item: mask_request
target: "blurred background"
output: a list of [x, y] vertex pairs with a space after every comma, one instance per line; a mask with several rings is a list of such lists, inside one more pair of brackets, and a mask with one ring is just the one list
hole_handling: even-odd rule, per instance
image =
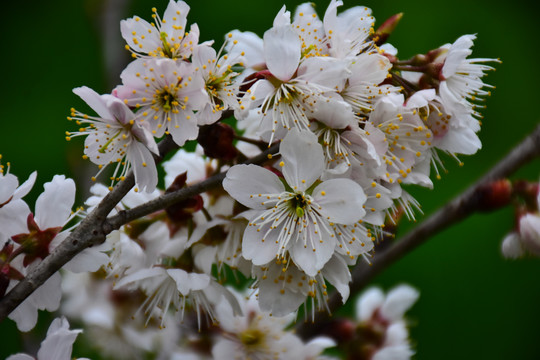
[[[0, 27], [3, 47], [0, 119], [0, 152], [3, 164], [11, 162], [11, 171], [22, 183], [34, 169], [38, 171], [38, 181], [27, 200], [31, 204], [54, 174], [63, 174], [75, 178], [80, 187], [78, 205], [82, 204], [96, 167], [82, 161], [82, 138], [66, 142], [64, 132], [75, 130], [76, 125], [65, 120], [72, 106], [85, 112], [89, 110], [70, 90], [85, 84], [100, 93], [110, 92], [119, 82], [119, 74], [130, 58], [119, 32], [119, 20], [137, 15], [148, 20], [155, 5], [161, 15], [167, 6], [167, 0], [54, 0], [56, 1], [3, 2], [4, 14]], [[502, 237], [513, 228], [513, 213], [510, 208], [488, 214], [475, 215], [437, 236], [375, 279], [374, 283], [386, 290], [404, 281], [421, 290], [420, 300], [408, 314], [411, 321], [411, 334], [417, 359], [539, 359], [540, 351], [537, 341], [540, 330], [540, 260], [531, 258], [517, 261], [504, 260], [499, 253]], [[404, 17], [389, 41], [399, 49], [399, 57], [404, 59], [454, 41], [463, 34], [478, 34], [472, 57], [499, 58], [503, 61], [485, 80], [497, 87], [488, 101], [481, 133], [483, 148], [476, 156], [460, 158], [466, 164], [460, 168], [453, 159], [445, 158], [448, 171], [432, 190], [410, 188], [428, 215], [481, 176], [540, 122], [540, 115], [536, 106], [540, 94], [533, 82], [540, 77], [538, 40], [540, 24], [537, 20], [538, 6], [527, 0], [505, 1], [478, 1], [458, 0], [439, 2], [430, 0], [400, 1], [369, 0], [364, 2], [346, 1], [345, 7], [363, 5], [372, 8], [378, 25], [394, 13], [403, 12]], [[250, 30], [262, 35], [272, 24], [273, 18], [284, 3], [280, 1], [229, 0], [225, 1], [200, 0], [188, 2], [191, 8], [187, 24], [198, 23], [202, 41], [214, 39], [219, 48], [225, 34], [231, 29]], [[52, 316], [40, 313], [41, 321], [36, 333], [21, 335], [10, 320], [0, 323], [0, 359], [23, 350], [24, 344], [34, 339], [39, 343], [44, 337]], [[515, 177], [536, 180], [540, 175], [540, 161], [535, 161], [520, 171]], [[319, 15], [323, 15], [329, 0], [316, 1]], [[290, 11], [302, 1], [284, 1]], [[401, 234], [415, 224], [403, 224]], [[420, 223], [425, 216], [416, 218]]]

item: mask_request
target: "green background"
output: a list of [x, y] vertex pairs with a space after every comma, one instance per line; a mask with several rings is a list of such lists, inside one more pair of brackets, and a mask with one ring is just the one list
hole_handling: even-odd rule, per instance
[[[101, 93], [109, 92], [119, 81], [119, 70], [109, 70], [105, 60], [119, 64], [129, 60], [128, 52], [123, 49], [118, 19], [108, 26], [104, 14], [119, 19], [138, 15], [149, 20], [153, 5], [163, 14], [167, 1], [129, 1], [124, 11], [120, 6], [124, 1], [111, 1], [107, 11], [103, 1], [56, 1], [2, 2], [3, 18], [0, 27], [2, 38], [2, 69], [0, 119], [0, 151], [3, 163], [12, 162], [11, 171], [22, 181], [34, 170], [38, 170], [38, 182], [28, 199], [31, 204], [54, 174], [64, 174], [77, 179], [82, 195], [96, 169], [81, 161], [82, 143], [79, 138], [66, 143], [64, 131], [77, 129], [65, 119], [72, 105], [83, 111], [89, 111], [71, 91], [74, 87], [86, 85]], [[421, 290], [420, 300], [408, 314], [411, 321], [411, 333], [418, 359], [540, 359], [540, 347], [537, 342], [540, 331], [540, 288], [538, 282], [540, 259], [509, 261], [500, 256], [500, 239], [514, 226], [512, 209], [504, 209], [491, 214], [475, 215], [437, 236], [379, 276], [374, 282], [387, 289], [405, 281]], [[503, 62], [485, 80], [497, 87], [488, 101], [481, 137], [483, 148], [476, 156], [462, 158], [466, 165], [460, 168], [452, 159], [446, 159], [449, 173], [436, 183], [435, 190], [411, 189], [428, 214], [459, 193], [494, 164], [539, 122], [539, 95], [535, 82], [540, 76], [537, 64], [539, 56], [537, 10], [530, 1], [465, 1], [391, 1], [371, 0], [364, 3], [346, 2], [345, 7], [360, 5], [371, 7], [379, 25], [389, 16], [402, 11], [404, 16], [390, 42], [398, 48], [400, 57], [404, 59], [453, 41], [463, 34], [478, 34], [473, 57], [500, 57]], [[198, 23], [201, 30], [201, 41], [215, 39], [219, 47], [225, 33], [233, 29], [254, 31], [261, 35], [270, 27], [274, 16], [283, 4], [278, 1], [199, 1], [191, 1], [188, 23]], [[10, 319], [0, 323], [0, 359], [22, 350], [25, 342], [41, 341], [50, 320], [42, 313], [41, 333], [20, 336]], [[537, 160], [521, 170], [517, 176], [535, 180], [540, 176], [540, 165]], [[114, 45], [106, 58], [102, 49], [104, 36]], [[318, 1], [319, 15], [324, 14], [328, 1]], [[292, 9], [301, 2], [286, 1], [287, 8]]]

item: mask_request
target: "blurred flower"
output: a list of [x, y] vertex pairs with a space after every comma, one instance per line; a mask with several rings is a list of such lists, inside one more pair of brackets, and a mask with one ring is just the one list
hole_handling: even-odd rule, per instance
[[[69, 330], [69, 324], [66, 318], [62, 317], [53, 320], [47, 332], [47, 336], [43, 341], [37, 354], [37, 358], [24, 354], [16, 354], [7, 358], [7, 360], [72, 360], [72, 346], [78, 335], [83, 330]], [[89, 360], [85, 358], [77, 358], [80, 360]]]

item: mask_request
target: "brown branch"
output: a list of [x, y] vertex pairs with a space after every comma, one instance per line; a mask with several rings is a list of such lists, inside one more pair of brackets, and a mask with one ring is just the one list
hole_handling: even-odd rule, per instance
[[[111, 211], [131, 189], [135, 184], [134, 176], [131, 170], [126, 178], [115, 186], [113, 190], [106, 195], [100, 203], [77, 227], [62, 243], [55, 248], [53, 252], [42, 261], [39, 265], [0, 300], [0, 322], [50, 277], [70, 260], [83, 250], [93, 245], [101, 243], [105, 240], [107, 233], [103, 231], [102, 225], [106, 220], [107, 216]], [[159, 143], [159, 150], [162, 156], [178, 146], [168, 137]], [[156, 163], [160, 162], [163, 158], [155, 156]]]
[[[432, 236], [453, 225], [482, 209], [481, 194], [481, 188], [493, 181], [508, 177], [524, 165], [540, 155], [540, 125], [528, 136], [476, 183], [430, 216], [423, 222], [387, 249], [377, 253], [374, 257], [371, 266], [367, 266], [361, 263], [352, 270], [351, 297], [363, 289], [376, 276], [388, 267], [422, 244]], [[297, 326], [297, 331], [303, 338], [310, 338], [321, 333], [329, 319], [329, 313], [320, 313], [316, 323], [302, 323]], [[328, 305], [330, 312], [336, 311], [342, 304], [342, 298], [334, 291], [329, 300]]]
[[[103, 242], [109, 233], [130, 221], [146, 215], [219, 185], [225, 176], [225, 172], [218, 174], [196, 185], [163, 195], [147, 203], [127, 211], [123, 211], [107, 220], [107, 216], [135, 184], [133, 173], [129, 172], [124, 181], [118, 183], [112, 191], [106, 195], [100, 203], [54, 251], [42, 261], [39, 265], [0, 300], [0, 322], [4, 320], [17, 306], [29, 296], [51, 276], [75, 256], [86, 248]], [[162, 157], [177, 146], [169, 136], [164, 141], [160, 142], [159, 147], [161, 157], [155, 159], [157, 164], [161, 161]], [[260, 163], [268, 159], [268, 154], [272, 154], [278, 151], [280, 144], [276, 144], [261, 154], [244, 163]]]

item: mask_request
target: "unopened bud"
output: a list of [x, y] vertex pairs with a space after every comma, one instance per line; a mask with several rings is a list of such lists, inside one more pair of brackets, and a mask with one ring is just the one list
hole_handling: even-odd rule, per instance
[[512, 186], [511, 182], [507, 179], [502, 179], [484, 185], [480, 187], [477, 191], [478, 197], [478, 211], [492, 211], [498, 209], [502, 207], [510, 204], [512, 197]]
[[379, 46], [385, 43], [388, 39], [391, 34], [395, 29], [403, 16], [403, 13], [399, 13], [392, 16], [385, 21], [376, 31], [373, 37], [376, 45]]
[[325, 334], [331, 337], [339, 344], [346, 343], [354, 339], [356, 332], [356, 328], [357, 324], [351, 320], [346, 318], [340, 318], [342, 319], [337, 319], [330, 324], [325, 332]]
[[226, 161], [234, 159], [238, 154], [238, 152], [233, 144], [234, 136], [234, 130], [228, 125], [221, 123], [218, 123], [207, 126], [200, 127], [199, 131], [198, 142], [204, 149], [204, 154], [212, 158], [226, 160]]
[[501, 252], [505, 258], [516, 259], [523, 256], [525, 253], [522, 244], [520, 240], [519, 234], [512, 232], [505, 237], [501, 245]]

